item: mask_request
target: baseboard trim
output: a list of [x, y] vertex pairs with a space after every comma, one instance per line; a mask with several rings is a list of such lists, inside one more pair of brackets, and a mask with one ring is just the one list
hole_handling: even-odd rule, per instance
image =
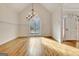
[[15, 39], [23, 38], [27, 38], [27, 36], [20, 36]]
[[22, 38], [33, 37], [43, 37], [52, 38], [52, 36], [18, 36], [18, 38]]
[[77, 40], [63, 40], [63, 42], [73, 42], [73, 41], [77, 42]]
[[[5, 44], [13, 40], [23, 38], [28, 38], [28, 36], [17, 36], [19, 37], [15, 37], [14, 39], [7, 40], [1, 43], [0, 44], [1, 45]], [[43, 37], [50, 38], [56, 41], [52, 36], [35, 36], [38, 37]], [[30, 35], [30, 37], [31, 37], [31, 36]]]

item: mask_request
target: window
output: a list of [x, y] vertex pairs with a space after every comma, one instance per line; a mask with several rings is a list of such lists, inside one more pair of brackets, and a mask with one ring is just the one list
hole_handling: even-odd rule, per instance
[[39, 34], [40, 32], [40, 17], [38, 16], [34, 16], [30, 21], [30, 33], [34, 34], [32, 33], [36, 34]]

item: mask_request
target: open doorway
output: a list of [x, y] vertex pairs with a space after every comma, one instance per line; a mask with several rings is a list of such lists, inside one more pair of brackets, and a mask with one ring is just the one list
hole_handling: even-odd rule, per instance
[[77, 40], [79, 39], [78, 37], [79, 33], [78, 30], [79, 32], [78, 23], [79, 25], [78, 19], [79, 19], [78, 15], [74, 14], [68, 14], [64, 16], [63, 19], [63, 32], [62, 30], [63, 38], [63, 42], [66, 44], [76, 47]]

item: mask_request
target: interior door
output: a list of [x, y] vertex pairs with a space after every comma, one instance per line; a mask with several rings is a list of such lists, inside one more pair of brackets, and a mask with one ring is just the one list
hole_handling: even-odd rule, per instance
[[67, 40], [77, 40], [77, 17], [73, 15], [67, 15], [64, 20], [64, 39]]
[[65, 32], [64, 31], [65, 37], [64, 35], [65, 39], [70, 39], [70, 18], [69, 20], [67, 16], [64, 20], [65, 21], [64, 24], [65, 24], [64, 27], [65, 28], [64, 30]]

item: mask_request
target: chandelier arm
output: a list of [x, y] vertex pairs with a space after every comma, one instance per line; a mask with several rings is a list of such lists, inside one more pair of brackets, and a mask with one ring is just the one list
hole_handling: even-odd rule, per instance
[[32, 2], [32, 11], [31, 15], [29, 15], [25, 18], [29, 20], [35, 16], [34, 13], [34, 4]]

